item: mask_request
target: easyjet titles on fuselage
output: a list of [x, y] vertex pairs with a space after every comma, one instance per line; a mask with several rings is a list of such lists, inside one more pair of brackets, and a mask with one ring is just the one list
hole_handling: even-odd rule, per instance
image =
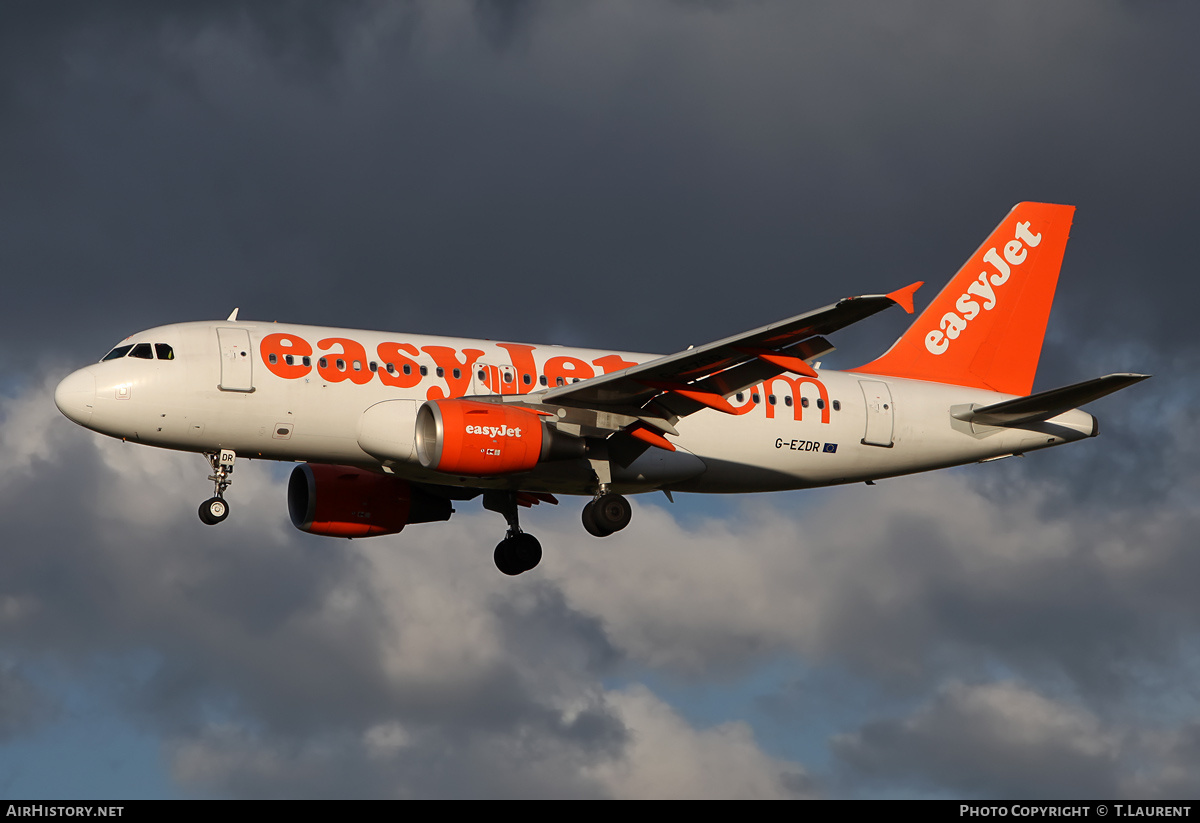
[[[348, 382], [363, 386], [375, 379], [394, 388], [416, 388], [429, 377], [429, 368], [415, 361], [422, 351], [434, 361], [436, 378], [445, 382], [446, 386], [430, 385], [425, 392], [426, 400], [437, 400], [472, 395], [472, 373], [481, 370], [483, 388], [499, 394], [526, 394], [537, 389], [558, 386], [617, 371], [637, 364], [615, 353], [587, 360], [568, 355], [555, 355], [546, 360], [539, 372], [533, 353], [539, 348], [528, 344], [496, 343], [511, 355], [512, 365], [485, 365], [478, 362], [485, 353], [481, 349], [431, 345], [419, 347], [409, 343], [386, 341], [376, 347], [377, 359], [369, 359], [364, 344], [346, 337], [328, 337], [317, 341], [316, 347], [297, 333], [279, 332], [266, 335], [258, 346], [262, 362], [275, 375], [288, 380], [308, 377], [315, 369], [319, 377], [329, 383]], [[736, 396], [733, 414], [744, 415], [763, 405], [767, 419], [775, 418], [775, 385], [783, 382], [790, 390], [790, 395], [781, 395], [779, 402], [792, 408], [794, 421], [801, 421], [809, 400], [802, 395], [803, 385], [811, 385], [817, 393], [816, 404], [821, 423], [830, 424], [830, 412], [839, 406], [831, 401], [826, 385], [818, 378], [780, 374]], [[501, 370], [510, 368], [514, 370], [507, 380]]]

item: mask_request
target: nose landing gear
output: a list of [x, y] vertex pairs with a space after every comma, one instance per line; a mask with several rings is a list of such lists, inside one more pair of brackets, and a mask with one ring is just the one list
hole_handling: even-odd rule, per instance
[[214, 482], [214, 496], [201, 504], [198, 512], [200, 520], [207, 525], [215, 525], [225, 520], [229, 513], [229, 506], [223, 498], [224, 492], [232, 482], [229, 476], [233, 473], [236, 454], [233, 450], [222, 449], [218, 454], [206, 454], [214, 473], [208, 479]]

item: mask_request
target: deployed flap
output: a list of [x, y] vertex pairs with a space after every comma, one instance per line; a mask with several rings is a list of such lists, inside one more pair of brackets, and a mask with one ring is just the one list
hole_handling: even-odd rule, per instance
[[954, 418], [978, 424], [994, 426], [1017, 426], [1033, 422], [1041, 422], [1146, 379], [1151, 375], [1122, 373], [1109, 375], [1072, 385], [998, 403], [985, 407], [953, 413]]
[[[808, 368], [803, 363], [832, 350], [827, 341], [818, 336], [835, 331], [903, 301], [919, 283], [914, 285], [890, 295], [872, 295], [846, 298], [833, 305], [711, 343], [566, 386], [554, 388], [541, 395], [541, 402], [588, 407], [603, 406], [639, 407], [666, 390], [661, 386], [672, 383], [694, 390], [727, 397], [765, 379], [791, 370]], [[705, 406], [695, 402], [692, 412]]]

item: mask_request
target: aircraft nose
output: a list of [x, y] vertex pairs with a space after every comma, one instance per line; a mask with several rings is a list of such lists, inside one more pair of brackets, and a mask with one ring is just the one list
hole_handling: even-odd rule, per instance
[[96, 397], [96, 377], [87, 369], [77, 371], [69, 375], [58, 384], [54, 396], [56, 405], [62, 414], [77, 424], [87, 426], [90, 421]]

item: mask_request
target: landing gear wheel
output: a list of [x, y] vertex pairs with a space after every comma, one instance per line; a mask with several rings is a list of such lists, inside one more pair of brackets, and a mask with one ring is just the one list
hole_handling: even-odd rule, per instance
[[612, 532], [603, 528], [596, 522], [595, 513], [595, 501], [589, 501], [582, 510], [582, 522], [586, 531], [590, 534], [596, 537], [605, 537], [611, 535]]
[[[632, 513], [630, 505], [623, 496], [613, 493], [606, 493], [590, 503], [591, 517], [598, 530], [611, 534], [624, 529], [630, 522]], [[585, 528], [587, 523], [585, 518]]]
[[507, 537], [498, 544], [494, 553], [494, 560], [497, 567], [504, 574], [514, 576], [530, 570], [537, 566], [542, 556], [542, 549], [538, 540], [529, 534], [521, 532]]
[[199, 516], [202, 522], [208, 525], [215, 525], [226, 519], [229, 513], [229, 508], [227, 503], [220, 497], [213, 497], [201, 504], [199, 508]]

